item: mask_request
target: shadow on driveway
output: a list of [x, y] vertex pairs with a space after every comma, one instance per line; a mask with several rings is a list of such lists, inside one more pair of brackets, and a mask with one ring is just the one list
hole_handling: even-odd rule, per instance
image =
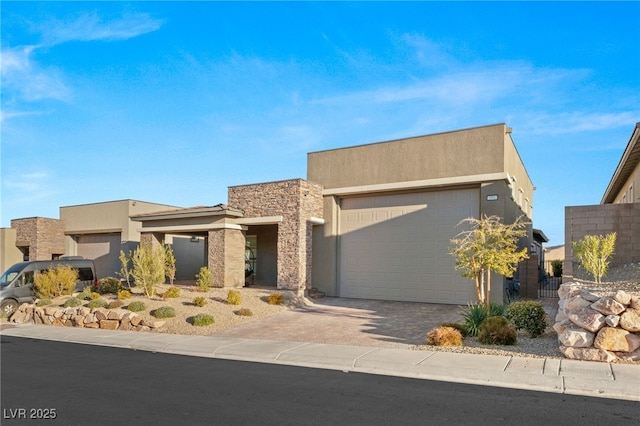
[[462, 320], [459, 306], [453, 305], [337, 298], [328, 297], [314, 301], [311, 305], [280, 313], [265, 319], [252, 322], [217, 332], [215, 336], [235, 337], [270, 340], [367, 346], [397, 348], [404, 348], [424, 343], [427, 331], [445, 322], [458, 322]]

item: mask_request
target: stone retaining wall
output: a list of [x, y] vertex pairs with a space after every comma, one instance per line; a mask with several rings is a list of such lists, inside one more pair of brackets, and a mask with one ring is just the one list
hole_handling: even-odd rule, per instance
[[565, 357], [572, 359], [607, 362], [624, 361], [640, 361], [640, 296], [633, 296], [623, 291], [618, 291], [615, 295], [601, 297], [584, 288], [582, 284], [575, 282], [562, 284], [558, 290], [559, 298], [559, 308], [555, 320], [554, 329], [558, 335], [558, 339], [561, 344], [560, 350]]
[[164, 326], [165, 321], [146, 321], [137, 313], [122, 309], [90, 308], [82, 306], [65, 308], [58, 306], [49, 306], [39, 307], [34, 304], [22, 304], [14, 314], [10, 317], [9, 322], [26, 324], [26, 323], [85, 328], [96, 328], [116, 330], [147, 331]]

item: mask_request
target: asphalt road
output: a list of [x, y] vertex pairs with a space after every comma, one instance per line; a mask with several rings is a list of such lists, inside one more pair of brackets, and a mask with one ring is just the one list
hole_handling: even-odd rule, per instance
[[436, 425], [444, 424], [468, 425], [544, 425], [548, 424], [613, 425], [640, 425], [640, 405], [636, 402], [477, 386], [422, 380], [266, 364], [211, 359], [1, 336], [1, 421], [2, 425], [200, 425]]

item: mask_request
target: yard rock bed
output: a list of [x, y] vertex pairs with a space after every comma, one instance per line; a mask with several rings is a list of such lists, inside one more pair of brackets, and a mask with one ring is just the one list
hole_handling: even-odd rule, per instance
[[144, 319], [136, 313], [121, 309], [115, 309], [79, 307], [67, 307], [51, 306], [39, 307], [34, 304], [22, 304], [10, 318], [10, 322], [20, 324], [29, 323], [46, 325], [117, 330], [136, 331], [149, 331], [160, 328], [164, 325], [165, 321], [152, 321]]
[[623, 290], [618, 290], [612, 295], [603, 296], [588, 289], [582, 284], [578, 282], [572, 282], [561, 285], [558, 292], [560, 298], [558, 311], [553, 328], [558, 333], [558, 339], [561, 344], [560, 351], [565, 357], [572, 359], [606, 362], [640, 362], [640, 296], [630, 294]]

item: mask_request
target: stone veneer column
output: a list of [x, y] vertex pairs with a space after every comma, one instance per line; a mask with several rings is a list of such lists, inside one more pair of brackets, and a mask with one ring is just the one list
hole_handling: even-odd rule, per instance
[[277, 263], [277, 288], [291, 290], [301, 293], [311, 285], [312, 225], [310, 219], [314, 217], [321, 218], [323, 214], [322, 187], [318, 184], [301, 179], [229, 187], [228, 202], [230, 206], [243, 210], [245, 218], [273, 216], [282, 216], [283, 220], [278, 224]]
[[244, 286], [245, 237], [240, 229], [226, 228], [214, 229], [208, 231], [208, 267], [212, 274], [214, 287], [240, 287]]
[[55, 256], [65, 254], [65, 235], [64, 237], [65, 224], [63, 220], [38, 217], [34, 218], [16, 219], [11, 221], [11, 228], [16, 229], [16, 247], [29, 247], [29, 260], [50, 260]]
[[151, 249], [155, 249], [162, 246], [164, 241], [164, 233], [146, 232], [142, 231], [140, 238], [140, 245], [151, 245]]

